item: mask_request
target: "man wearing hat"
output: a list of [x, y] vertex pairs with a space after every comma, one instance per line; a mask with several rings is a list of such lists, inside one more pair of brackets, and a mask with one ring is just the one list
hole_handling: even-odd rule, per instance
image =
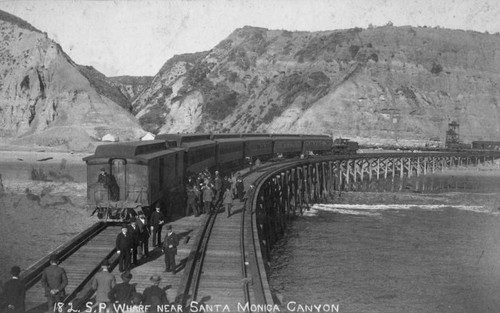
[[161, 205], [157, 204], [155, 210], [156, 211], [152, 213], [150, 220], [151, 229], [153, 234], [152, 243], [153, 247], [161, 247], [161, 232], [165, 219], [164, 215], [160, 212], [160, 206]]
[[149, 250], [148, 243], [150, 235], [150, 231], [148, 225], [147, 219], [145, 218], [144, 214], [141, 210], [138, 214], [137, 223], [137, 225], [139, 229], [139, 247], [140, 245], [139, 251], [140, 251], [142, 247], [142, 258], [147, 258], [149, 254]]
[[119, 271], [122, 272], [129, 270], [130, 266], [130, 257], [131, 259], [130, 251], [132, 248], [133, 241], [132, 237], [128, 232], [128, 227], [126, 224], [122, 224], [121, 232], [117, 235], [116, 244], [117, 253], [119, 254]]
[[140, 232], [139, 227], [138, 227], [136, 218], [132, 218], [130, 221], [130, 225], [128, 228], [128, 233], [130, 234], [132, 241], [132, 264], [134, 265], [138, 265], [138, 261], [137, 257], [138, 251], [138, 247], [140, 239]]
[[13, 266], [10, 271], [12, 278], [6, 282], [3, 287], [3, 296], [7, 310], [4, 312], [21, 313], [25, 313], [25, 296], [26, 290], [25, 285], [19, 278], [21, 270], [18, 266]]
[[130, 281], [133, 277], [131, 273], [127, 271], [127, 272], [122, 273], [121, 277], [123, 282], [119, 284], [117, 284], [112, 288], [108, 294], [109, 299], [113, 303], [125, 304], [130, 305], [132, 301], [133, 296], [136, 291], [135, 286], [130, 284]]
[[162, 278], [158, 275], [154, 275], [149, 278], [153, 285], [146, 288], [143, 293], [144, 305], [150, 305], [153, 312], [157, 311], [157, 307], [162, 305], [169, 304], [166, 294], [165, 290], [162, 289], [158, 286]]
[[66, 272], [63, 268], [58, 266], [59, 261], [56, 255], [50, 255], [50, 266], [43, 271], [41, 279], [41, 283], [45, 290], [45, 295], [48, 300], [48, 307], [49, 311], [53, 311], [55, 303], [63, 301], [66, 295], [65, 288], [68, 283]]
[[108, 271], [109, 264], [109, 260], [104, 260], [101, 265], [101, 271], [96, 274], [92, 283], [92, 287], [95, 291], [96, 299], [96, 304], [103, 303], [109, 303], [110, 301], [108, 295], [110, 291], [116, 284], [115, 276]]
[[178, 239], [176, 234], [172, 231], [172, 226], [168, 224], [167, 228], [167, 232], [168, 232], [164, 240], [163, 247], [163, 251], [165, 254], [165, 263], [166, 267], [165, 272], [169, 272], [171, 271], [174, 275], [176, 272], [175, 256], [177, 253]]

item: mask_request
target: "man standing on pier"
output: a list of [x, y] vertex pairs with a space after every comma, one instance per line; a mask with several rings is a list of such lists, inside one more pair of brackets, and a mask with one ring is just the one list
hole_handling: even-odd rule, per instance
[[132, 259], [131, 263], [136, 266], [138, 265], [138, 258], [137, 260], [138, 249], [140, 238], [140, 232], [139, 227], [138, 227], [136, 218], [132, 218], [130, 222], [130, 225], [128, 231], [132, 239]]
[[19, 278], [21, 270], [18, 266], [13, 266], [11, 269], [12, 278], [6, 282], [3, 287], [3, 298], [5, 302], [6, 309], [5, 312], [12, 313], [25, 313], [25, 296], [26, 290], [25, 285]]
[[160, 206], [158, 203], [156, 206], [156, 211], [152, 213], [150, 220], [151, 229], [153, 234], [152, 243], [153, 247], [161, 247], [161, 230], [165, 219], [164, 215], [160, 212]]
[[165, 263], [166, 267], [165, 272], [171, 272], [176, 275], [176, 269], [175, 256], [177, 253], [177, 247], [179, 243], [177, 236], [172, 230], [172, 226], [168, 224], [167, 228], [168, 232], [164, 240], [163, 246], [163, 250], [165, 254]]
[[139, 251], [140, 251], [142, 247], [142, 255], [141, 259], [146, 258], [149, 256], [149, 250], [148, 243], [150, 235], [150, 232], [147, 221], [145, 217], [143, 212], [139, 212], [137, 221], [137, 225], [139, 229]]
[[104, 260], [101, 265], [102, 271], [96, 274], [92, 283], [92, 287], [95, 291], [96, 299], [96, 305], [103, 303], [109, 304], [110, 300], [108, 296], [109, 293], [116, 283], [115, 276], [108, 271], [109, 264], [109, 260]]
[[41, 283], [45, 290], [45, 295], [48, 301], [48, 306], [49, 312], [55, 311], [55, 307], [54, 307], [56, 303], [62, 303], [62, 302], [66, 296], [65, 289], [68, 283], [66, 272], [63, 268], [58, 266], [59, 261], [56, 255], [50, 255], [50, 266], [43, 271], [41, 279]]
[[120, 232], [117, 237], [116, 242], [116, 248], [119, 255], [119, 271], [122, 272], [130, 270], [131, 256], [131, 250], [133, 242], [132, 236], [128, 232], [128, 228], [126, 224], [123, 224]]

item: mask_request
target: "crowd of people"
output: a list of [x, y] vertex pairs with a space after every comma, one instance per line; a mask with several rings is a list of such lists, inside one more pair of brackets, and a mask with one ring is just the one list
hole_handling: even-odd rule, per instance
[[238, 199], [244, 202], [244, 185], [242, 177], [240, 173], [234, 174], [230, 177], [226, 175], [222, 176], [219, 171], [215, 171], [214, 176], [206, 169], [196, 175], [189, 176], [186, 183], [186, 191], [187, 199], [185, 215], [188, 216], [192, 214], [199, 216], [202, 214], [210, 213], [225, 207], [227, 213], [227, 217], [230, 217], [232, 204], [234, 199]]

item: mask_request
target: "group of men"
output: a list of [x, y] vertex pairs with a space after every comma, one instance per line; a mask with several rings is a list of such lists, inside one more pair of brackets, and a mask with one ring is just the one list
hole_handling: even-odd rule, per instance
[[[161, 238], [161, 234], [162, 228], [165, 222], [165, 217], [157, 205], [148, 222], [141, 211], [136, 218], [131, 219], [130, 225], [123, 224], [121, 230], [116, 239], [116, 248], [119, 255], [119, 271], [123, 273], [130, 270], [132, 265], [139, 265], [138, 261], [147, 259], [149, 255], [149, 243], [150, 234], [152, 234], [152, 243], [153, 247], [160, 247], [165, 254], [165, 271], [175, 273], [175, 257], [179, 240], [177, 236], [173, 231], [171, 225], [167, 225], [167, 234], [162, 245]], [[140, 254], [140, 259], [137, 258]]]
[[150, 277], [152, 285], [146, 288], [142, 294], [137, 292], [134, 284], [129, 283], [134, 276], [128, 271], [122, 273], [121, 275], [122, 283], [117, 283], [114, 275], [109, 272], [109, 262], [104, 261], [101, 266], [102, 270], [96, 274], [92, 283], [92, 287], [95, 291], [95, 302], [94, 306], [98, 312], [103, 312], [102, 307], [107, 308], [111, 303], [131, 305], [150, 305], [155, 307], [159, 305], [169, 304], [165, 290], [159, 287], [161, 279], [160, 275], [154, 275]]
[[231, 178], [227, 176], [221, 177], [220, 173], [216, 170], [213, 178], [208, 169], [206, 169], [197, 175], [197, 177], [189, 177], [186, 184], [187, 203], [186, 206], [186, 217], [192, 213], [196, 216], [198, 216], [203, 213], [210, 213], [217, 209], [222, 205], [227, 206], [228, 218], [230, 215], [230, 209], [232, 205], [232, 200], [236, 198], [243, 202], [244, 190], [244, 184], [241, 175], [237, 174]]

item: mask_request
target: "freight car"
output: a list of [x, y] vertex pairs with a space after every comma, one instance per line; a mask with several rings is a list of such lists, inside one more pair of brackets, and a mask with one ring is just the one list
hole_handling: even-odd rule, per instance
[[333, 144], [331, 137], [321, 135], [271, 134], [159, 134], [154, 141], [146, 141], [104, 144], [97, 147], [94, 155], [83, 158], [87, 165], [87, 194], [88, 204], [100, 218], [122, 220], [142, 209], [148, 216], [150, 208], [159, 203], [166, 216], [182, 216], [185, 198], [184, 181], [187, 176], [201, 171], [207, 168], [226, 172], [242, 167], [246, 160], [267, 160], [279, 154], [288, 157], [297, 156], [301, 154], [354, 153], [358, 144], [342, 139]]

